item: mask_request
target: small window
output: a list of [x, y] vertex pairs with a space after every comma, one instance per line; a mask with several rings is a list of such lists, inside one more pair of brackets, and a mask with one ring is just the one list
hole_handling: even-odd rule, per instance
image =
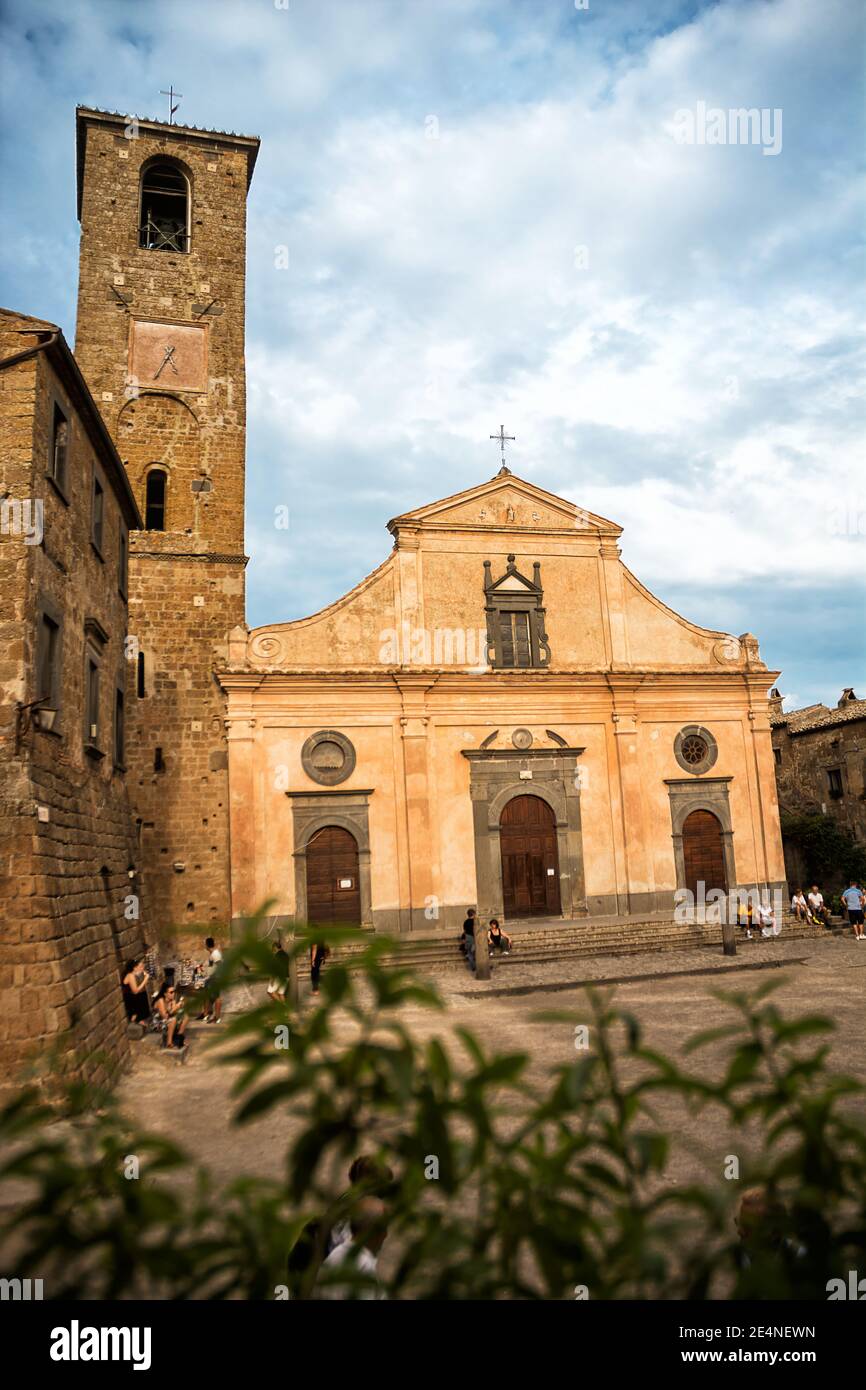
[[830, 796], [834, 798], [841, 798], [843, 795], [843, 787], [841, 770], [836, 768], [828, 769], [828, 787]]
[[100, 729], [100, 668], [99, 661], [92, 653], [88, 652], [86, 663], [85, 696], [85, 742], [88, 747], [98, 748]]
[[146, 487], [145, 518], [145, 530], [165, 531], [166, 473], [161, 469], [153, 469], [147, 474]]
[[60, 408], [55, 402], [53, 413], [52, 440], [49, 461], [49, 475], [61, 490], [65, 492], [67, 473], [67, 463], [69, 428], [68, 420]]
[[137, 658], [137, 694], [138, 698], [144, 698], [146, 693], [145, 672], [145, 657], [143, 652], [139, 651]]
[[47, 614], [41, 614], [37, 663], [37, 686], [36, 699], [45, 701], [47, 706], [54, 709], [58, 708], [60, 689], [60, 624]]
[[146, 169], [142, 178], [139, 237], [139, 244], [142, 249], [182, 253], [188, 250], [188, 220], [189, 188], [186, 176], [175, 166], [168, 163], [154, 163]]
[[98, 476], [94, 473], [93, 488], [92, 515], [92, 533], [91, 538], [94, 545], [101, 554], [103, 548], [104, 526], [104, 491]]
[[161, 746], [156, 746], [154, 754], [154, 772], [159, 773], [164, 772], [166, 769]]
[[121, 520], [119, 532], [118, 571], [118, 586], [121, 596], [126, 600], [127, 594], [128, 560], [128, 533], [125, 526]]
[[123, 767], [125, 758], [124, 691], [117, 686], [115, 697], [114, 742], [114, 762], [119, 767]]
[[773, 751], [776, 764], [780, 765], [782, 761], [782, 753], [780, 748], [774, 748]]

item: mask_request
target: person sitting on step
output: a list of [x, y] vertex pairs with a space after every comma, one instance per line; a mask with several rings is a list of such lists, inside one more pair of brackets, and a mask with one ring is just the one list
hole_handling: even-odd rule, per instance
[[185, 1044], [186, 1019], [182, 1002], [177, 999], [175, 986], [164, 979], [154, 999], [154, 1008], [163, 1032], [163, 1042], [166, 1047], [184, 1048]]
[[511, 938], [503, 932], [497, 919], [491, 919], [488, 931], [488, 941], [491, 952], [495, 949], [504, 954], [509, 954], [511, 949], [512, 943]]

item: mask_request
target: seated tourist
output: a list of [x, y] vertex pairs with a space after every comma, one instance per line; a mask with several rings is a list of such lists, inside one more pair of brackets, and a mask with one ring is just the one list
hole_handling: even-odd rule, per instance
[[154, 1009], [164, 1031], [164, 1044], [168, 1047], [184, 1048], [185, 1036], [186, 1020], [183, 1003], [177, 999], [175, 987], [164, 979], [153, 1001]]
[[781, 929], [778, 924], [772, 907], [763, 905], [759, 903], [756, 910], [756, 923], [765, 939], [779, 935]]
[[796, 919], [802, 921], [809, 923], [813, 921], [812, 915], [804, 894], [802, 888], [798, 888], [792, 897], [791, 904], [792, 911]]
[[146, 1022], [151, 1012], [146, 992], [149, 975], [145, 968], [143, 956], [127, 960], [122, 979], [123, 999], [129, 1021]]
[[488, 931], [488, 940], [491, 950], [498, 950], [507, 954], [510, 952], [512, 943], [511, 938], [503, 932], [497, 919], [491, 919]]
[[830, 914], [824, 903], [823, 896], [817, 885], [813, 885], [810, 892], [807, 896], [807, 902], [810, 910], [815, 920], [821, 922], [826, 926], [829, 922]]
[[747, 939], [752, 939], [752, 930], [753, 906], [750, 898], [745, 902], [739, 900], [737, 908], [737, 922], [740, 927], [745, 929], [745, 934]]

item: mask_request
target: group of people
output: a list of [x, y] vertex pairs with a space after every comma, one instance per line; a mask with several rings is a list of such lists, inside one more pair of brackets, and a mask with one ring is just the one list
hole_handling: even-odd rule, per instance
[[[804, 894], [802, 888], [797, 888], [792, 898], [791, 907], [796, 918], [809, 924], [829, 926], [831, 914], [818, 885], [813, 884], [808, 894]], [[851, 879], [847, 888], [840, 895], [856, 940], [862, 940], [864, 936], [864, 909], [866, 909], [866, 895], [857, 880]]]
[[[473, 972], [476, 968], [476, 922], [477, 910], [469, 907], [459, 940], [459, 949], [464, 954], [468, 968]], [[498, 919], [492, 918], [489, 923], [487, 933], [488, 950], [491, 955], [495, 953], [506, 955], [510, 953], [512, 946], [512, 939], [502, 930]]]
[[[127, 1018], [161, 1034], [163, 1045], [169, 1048], [186, 1049], [187, 1019], [183, 994], [175, 984], [173, 973], [165, 973], [155, 993], [150, 998], [148, 987], [153, 978], [143, 955], [127, 960], [122, 977], [122, 992]], [[203, 1008], [197, 1019], [216, 1024], [221, 1018], [222, 1001], [218, 986], [212, 979], [222, 958], [222, 953], [213, 936], [204, 940], [208, 953], [203, 992]]]

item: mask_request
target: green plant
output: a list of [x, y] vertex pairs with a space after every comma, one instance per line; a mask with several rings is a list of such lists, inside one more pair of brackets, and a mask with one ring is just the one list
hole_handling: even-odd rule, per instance
[[[862, 1264], [866, 1242], [866, 1136], [853, 1117], [864, 1093], [858, 1082], [827, 1071], [827, 1018], [786, 1019], [770, 1000], [771, 987], [723, 996], [732, 1021], [691, 1041], [690, 1053], [712, 1041], [728, 1048], [727, 1066], [706, 1076], [644, 1046], [639, 1021], [617, 1008], [611, 994], [589, 990], [580, 1011], [540, 1013], [539, 1020], [565, 1031], [587, 1026], [589, 1043], [539, 1082], [526, 1053], [490, 1054], [468, 1029], [454, 1028], [454, 1042], [416, 1037], [401, 1014], [408, 1002], [442, 1013], [437, 992], [404, 965], [385, 965], [397, 944], [347, 931], [317, 929], [315, 937], [355, 951], [332, 958], [312, 1009], [266, 1003], [229, 1019], [212, 1063], [232, 1069], [237, 1125], [274, 1111], [287, 1117], [286, 1177], [280, 1182], [241, 1178], [222, 1189], [172, 1143], [134, 1130], [111, 1097], [79, 1086], [68, 1091], [61, 1119], [31, 1087], [0, 1116], [0, 1183], [24, 1183], [28, 1193], [3, 1223], [7, 1274], [43, 1277], [49, 1296], [219, 1298], [308, 1297], [318, 1279], [324, 1232], [354, 1208], [366, 1188], [343, 1189], [348, 1161], [364, 1150], [393, 1172], [385, 1192], [392, 1252], [387, 1294], [400, 1298], [609, 1298], [826, 1297], [826, 1281]], [[667, 1176], [677, 1141], [657, 1119], [657, 1101], [675, 1095], [698, 1124], [707, 1107], [719, 1107], [734, 1128], [749, 1127], [754, 1158], [739, 1184], [712, 1174], [703, 1185], [673, 1186]], [[265, 981], [279, 968], [267, 943], [255, 939], [255, 920], [247, 938], [225, 953], [221, 983]], [[762, 1188], [774, 1209], [773, 1229], [755, 1235], [746, 1261], [731, 1218], [746, 1184]], [[304, 961], [312, 938], [303, 932], [286, 947], [294, 961]], [[123, 1166], [131, 1154], [141, 1160], [141, 1180], [128, 1181]]]

